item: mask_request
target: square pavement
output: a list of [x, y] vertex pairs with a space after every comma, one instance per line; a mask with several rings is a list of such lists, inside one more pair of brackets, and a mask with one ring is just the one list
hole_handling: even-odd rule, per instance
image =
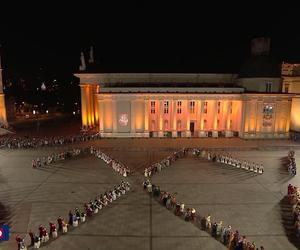
[[[153, 162], [160, 160], [171, 152], [182, 147], [217, 147], [221, 145], [225, 148], [229, 143], [222, 144], [222, 140], [171, 140], [117, 139], [110, 139], [70, 146], [29, 150], [1, 150], [0, 173], [0, 221], [9, 222], [11, 229], [10, 241], [0, 243], [0, 250], [17, 249], [15, 239], [16, 232], [24, 236], [31, 228], [35, 232], [41, 223], [48, 228], [49, 221], [55, 221], [60, 214], [66, 219], [69, 210], [77, 207], [82, 207], [84, 203], [120, 183], [122, 177], [114, 172], [100, 160], [88, 155], [82, 156], [39, 169], [32, 169], [31, 160], [56, 151], [61, 152], [68, 148], [91, 145], [99, 147], [132, 169], [133, 175], [127, 179], [132, 185], [131, 191], [82, 225], [41, 248], [48, 249], [130, 249], [135, 248], [140, 250], [165, 249], [228, 249], [199, 228], [178, 218], [144, 193], [141, 187], [143, 168]], [[153, 177], [153, 183], [160, 185], [162, 190], [177, 192], [177, 200], [185, 203], [187, 207], [194, 207], [201, 215], [212, 214], [212, 221], [222, 220], [224, 225], [230, 225], [259, 246], [264, 245], [266, 249], [297, 249], [287, 235], [285, 226], [288, 212], [283, 202], [288, 183], [299, 185], [299, 176], [291, 178], [280, 164], [280, 159], [288, 154], [289, 140], [282, 143], [283, 148], [263, 149], [258, 147], [271, 147], [273, 142], [263, 142], [231, 140], [232, 153], [240, 158], [263, 163], [265, 167], [265, 174], [257, 175], [240, 170], [220, 166], [211, 162], [190, 157], [179, 160], [173, 165]], [[297, 165], [299, 166], [300, 151], [296, 150]], [[27, 234], [26, 243], [30, 242]], [[247, 151], [247, 146], [252, 149]]]

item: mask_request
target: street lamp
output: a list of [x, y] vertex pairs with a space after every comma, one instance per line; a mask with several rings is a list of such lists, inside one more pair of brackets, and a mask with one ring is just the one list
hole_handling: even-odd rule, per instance
[[37, 122], [36, 127], [37, 132], [39, 132], [39, 125], [40, 127], [38, 116], [38, 111], [34, 110], [33, 111], [33, 115], [37, 115], [35, 117]]

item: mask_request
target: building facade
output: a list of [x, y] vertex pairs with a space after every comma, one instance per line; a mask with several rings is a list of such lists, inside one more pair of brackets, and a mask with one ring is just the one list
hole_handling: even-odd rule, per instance
[[292, 100], [291, 115], [291, 129], [292, 131], [300, 133], [300, 64], [283, 63], [282, 66], [282, 92], [295, 94], [295, 95]]
[[167, 73], [163, 74], [149, 73], [114, 73], [110, 74], [88, 73], [74, 74], [80, 78], [82, 125], [84, 129], [97, 127], [102, 137], [230, 137], [237, 136], [243, 138], [289, 138], [291, 115], [291, 110], [293, 94], [277, 92], [281, 87], [277, 79], [265, 79], [267, 85], [260, 86], [261, 79], [256, 80], [255, 84], [260, 87], [255, 91], [251, 89], [247, 91], [248, 79], [240, 79], [236, 74], [177, 74]]
[[4, 92], [3, 91], [3, 87], [2, 70], [3, 72], [1, 61], [1, 54], [0, 57], [0, 127], [6, 127], [8, 126], [6, 113], [5, 96]]

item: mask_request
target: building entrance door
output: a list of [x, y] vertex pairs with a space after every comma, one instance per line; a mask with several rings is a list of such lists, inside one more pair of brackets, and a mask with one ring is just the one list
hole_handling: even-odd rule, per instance
[[194, 136], [195, 124], [194, 122], [190, 122], [190, 128], [191, 136]]

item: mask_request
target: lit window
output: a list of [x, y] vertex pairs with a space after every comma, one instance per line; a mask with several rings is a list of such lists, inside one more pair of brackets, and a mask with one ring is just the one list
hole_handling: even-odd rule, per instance
[[204, 129], [207, 129], [207, 121], [208, 120], [204, 119], [203, 124]]
[[181, 110], [182, 106], [182, 101], [177, 101], [177, 114], [181, 114], [182, 112], [182, 108]]
[[164, 123], [165, 130], [168, 130], [168, 120], [165, 120]]
[[266, 83], [266, 92], [272, 92], [272, 83]]
[[289, 92], [289, 84], [285, 84], [285, 85], [284, 89], [285, 87], [284, 92], [287, 93]]
[[190, 101], [189, 106], [189, 111], [192, 115], [195, 111], [195, 101]]
[[177, 123], [177, 130], [181, 130], [181, 120], [178, 120]]
[[219, 127], [219, 123], [220, 123], [218, 118], [217, 123], [217, 130]]
[[220, 114], [221, 103], [222, 102], [218, 101], [217, 108], [217, 113]]
[[232, 114], [232, 107], [233, 105], [232, 100], [229, 104], [230, 114]]
[[151, 127], [152, 131], [155, 131], [155, 126], [156, 128], [155, 121], [156, 120], [152, 120], [151, 123]]
[[150, 112], [151, 114], [155, 114], [155, 101], [151, 101], [151, 108]]
[[164, 114], [168, 114], [169, 112], [169, 101], [164, 101]]
[[208, 114], [207, 113], [208, 102], [204, 102], [204, 114]]
[[233, 124], [232, 120], [230, 120], [230, 124], [229, 129], [232, 130]]

